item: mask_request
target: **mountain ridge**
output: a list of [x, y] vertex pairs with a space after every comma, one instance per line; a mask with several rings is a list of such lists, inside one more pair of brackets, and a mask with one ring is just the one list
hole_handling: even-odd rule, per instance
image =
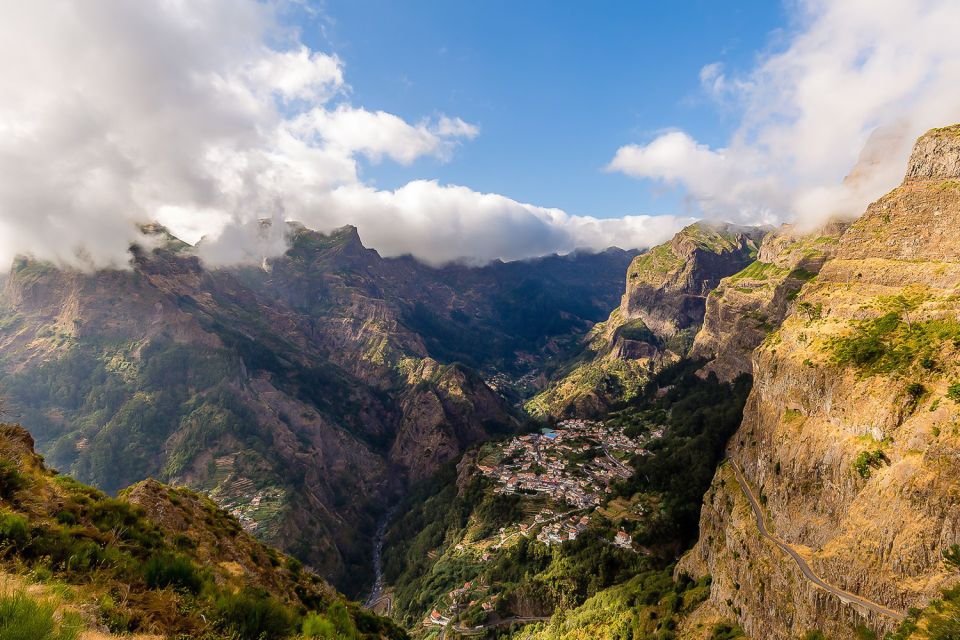
[[[516, 427], [513, 380], [557, 352], [619, 296], [619, 274], [632, 254], [618, 251], [475, 268], [435, 269], [408, 259], [386, 260], [363, 246], [354, 228], [325, 236], [296, 226], [288, 253], [262, 267], [207, 269], [188, 247], [154, 227], [154, 248], [133, 247], [131, 269], [80, 273], [25, 259], [17, 261], [5, 282], [0, 323], [0, 366], [4, 387], [52, 463], [112, 491], [152, 475], [207, 491], [268, 541], [282, 545], [333, 579], [364, 582], [376, 518], [404, 483], [427, 475], [470, 443]], [[533, 335], [514, 334], [513, 325], [539, 322]], [[462, 358], [485, 370], [480, 376], [454, 363]], [[533, 295], [545, 303], [531, 310], [521, 304]], [[497, 393], [485, 381], [499, 379]]]

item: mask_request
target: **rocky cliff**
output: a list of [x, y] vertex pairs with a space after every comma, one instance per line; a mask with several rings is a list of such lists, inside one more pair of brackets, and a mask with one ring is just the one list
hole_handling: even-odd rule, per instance
[[708, 294], [702, 326], [695, 339], [689, 357], [709, 360], [702, 370], [704, 374], [714, 372], [723, 380], [729, 381], [742, 373], [751, 373], [752, 352], [770, 332], [779, 327], [803, 285], [815, 277], [824, 263], [832, 254], [838, 237], [847, 226], [843, 223], [834, 223], [810, 232], [800, 232], [788, 224], [768, 233], [761, 242], [757, 260], [735, 274], [724, 278], [717, 287]]
[[670, 241], [634, 258], [627, 271], [625, 291], [619, 308], [613, 311], [606, 321], [595, 326], [585, 339], [582, 353], [557, 371], [547, 388], [527, 404], [527, 410], [538, 415], [570, 416], [575, 415], [600, 415], [614, 403], [633, 398], [652, 372], [686, 354], [704, 318], [707, 296], [724, 278], [740, 271], [755, 260], [763, 230], [721, 224], [697, 223], [678, 232]]
[[[894, 628], [908, 608], [923, 606], [957, 575], [942, 563], [942, 551], [960, 540], [960, 465], [958, 361], [960, 345], [960, 304], [955, 293], [960, 285], [960, 143], [958, 126], [930, 131], [917, 142], [903, 184], [874, 203], [840, 237], [829, 260], [799, 294], [795, 309], [753, 354], [754, 384], [741, 427], [727, 448], [731, 463], [722, 467], [704, 501], [699, 542], [677, 571], [713, 575], [711, 601], [724, 612], [736, 615], [747, 632], [756, 637], [795, 638], [815, 628], [834, 638], [853, 638], [856, 625], [882, 632]], [[818, 586], [774, 540], [761, 534], [744, 488], [754, 493], [768, 532], [793, 551], [826, 586]], [[743, 471], [743, 482], [736, 476], [734, 464]]]
[[685, 334], [692, 338], [703, 319], [707, 294], [718, 286], [722, 278], [741, 270], [756, 258], [761, 230], [723, 224], [697, 223], [682, 230], [669, 241], [634, 259], [628, 270], [626, 290], [621, 306], [625, 321], [639, 320], [663, 341], [680, 334]]

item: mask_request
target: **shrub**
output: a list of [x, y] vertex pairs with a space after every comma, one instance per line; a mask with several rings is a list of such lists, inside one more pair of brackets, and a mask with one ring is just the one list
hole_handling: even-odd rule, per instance
[[151, 557], [144, 566], [144, 576], [148, 586], [154, 589], [164, 588], [170, 586], [178, 590], [185, 591], [195, 594], [199, 593], [202, 587], [203, 581], [196, 568], [191, 561], [183, 557], [169, 554], [159, 554]]
[[16, 492], [25, 487], [26, 483], [26, 479], [19, 471], [14, 463], [8, 460], [0, 460], [0, 497], [10, 500]]
[[710, 636], [710, 640], [734, 640], [742, 638], [745, 638], [745, 634], [739, 625], [726, 622], [720, 622], [715, 625]]
[[30, 539], [28, 521], [22, 516], [10, 513], [0, 513], [0, 541], [10, 543], [20, 548], [24, 547]]
[[960, 339], [960, 322], [950, 319], [936, 319], [921, 321], [909, 321], [899, 312], [891, 312], [877, 318], [857, 323], [850, 335], [830, 340], [834, 361], [840, 365], [852, 365], [869, 374], [905, 372], [917, 361], [923, 368], [933, 368], [936, 364], [934, 357], [945, 341]]
[[853, 463], [853, 467], [862, 478], [868, 478], [871, 474], [873, 468], [879, 468], [883, 463], [889, 461], [886, 455], [881, 449], [870, 451], [862, 451], [856, 458]]
[[312, 614], [304, 620], [302, 627], [302, 634], [307, 638], [322, 638], [326, 640], [334, 639], [338, 637], [334, 624], [324, 616], [320, 614]]
[[71, 547], [65, 564], [68, 571], [77, 572], [87, 572], [101, 563], [103, 559], [103, 549], [95, 543], [89, 540], [81, 540], [74, 543]]
[[327, 609], [326, 617], [330, 620], [337, 632], [339, 638], [346, 640], [353, 640], [358, 637], [357, 629], [355, 623], [343, 602], [336, 602]]
[[954, 544], [942, 552], [942, 556], [945, 564], [949, 567], [955, 570], [960, 570], [960, 545]]
[[955, 401], [960, 402], [960, 383], [955, 383], [948, 388], [947, 395], [949, 398]]
[[283, 638], [294, 631], [295, 623], [293, 614], [284, 606], [266, 595], [250, 592], [243, 592], [236, 594], [226, 594], [219, 597], [214, 605], [220, 626], [240, 640], [271, 640]]
[[59, 622], [55, 617], [56, 608], [52, 603], [35, 601], [24, 593], [16, 593], [8, 596], [0, 596], [0, 638], [7, 640], [75, 640], [80, 633], [81, 625], [75, 616], [66, 616]]
[[926, 389], [923, 384], [917, 383], [916, 382], [910, 384], [907, 388], [907, 392], [909, 396], [915, 400], [919, 399], [926, 393]]

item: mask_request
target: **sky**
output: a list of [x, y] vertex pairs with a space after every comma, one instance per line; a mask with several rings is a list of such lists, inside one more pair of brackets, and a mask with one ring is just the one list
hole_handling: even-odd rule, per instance
[[683, 226], [701, 218], [745, 224], [794, 223], [811, 228], [833, 217], [853, 217], [901, 180], [912, 142], [925, 129], [960, 121], [960, 4], [952, 0], [787, 0], [783, 3], [502, 1], [246, 0], [36, 0], [0, 4], [0, 106], [0, 263], [22, 254], [84, 269], [128, 266], [130, 243], [150, 244], [140, 225], [156, 220], [192, 244], [208, 264], [259, 263], [286, 250], [287, 221], [295, 220], [322, 232], [353, 223], [364, 243], [386, 256], [410, 254], [432, 265], [461, 260], [474, 263], [606, 247], [645, 248], [664, 241]]
[[696, 213], [695, 204], [684, 202], [682, 190], [637, 180], [605, 169], [615, 151], [626, 142], [647, 142], [663, 129], [681, 127], [709, 144], [721, 145], [736, 127], [737, 121], [702, 94], [698, 73], [706, 63], [721, 61], [734, 68], [749, 68], [788, 20], [783, 5], [768, 0], [727, 3], [700, 0], [669, 2], [560, 2], [545, 0], [515, 2], [327, 0], [321, 16], [299, 15], [305, 43], [337, 52], [345, 64], [354, 102], [387, 110], [413, 121], [437, 111], [456, 114], [479, 127], [481, 133], [446, 163], [428, 159], [408, 167], [387, 163], [363, 167], [363, 175], [382, 188], [394, 188], [424, 175], [576, 214], [607, 218], [640, 213]]

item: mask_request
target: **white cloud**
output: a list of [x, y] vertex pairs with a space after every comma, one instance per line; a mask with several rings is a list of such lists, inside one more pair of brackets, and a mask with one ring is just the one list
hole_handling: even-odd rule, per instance
[[[832, 215], [857, 215], [871, 201], [900, 181], [913, 138], [926, 129], [960, 121], [960, 41], [954, 31], [960, 20], [960, 5], [952, 0], [849, 0], [842, 2], [807, 0], [798, 4], [797, 28], [783, 49], [764, 56], [750, 72], [733, 77], [715, 62], [704, 67], [699, 77], [706, 92], [740, 109], [740, 126], [723, 149], [711, 149], [678, 132], [666, 133], [646, 145], [627, 145], [618, 151], [609, 168], [630, 175], [684, 185], [706, 214], [747, 222], [796, 217], [814, 222]], [[858, 179], [841, 184], [870, 136], [880, 126], [886, 134], [875, 137], [868, 171], [858, 170]]]
[[473, 138], [478, 134], [478, 128], [458, 118], [453, 119], [443, 116], [435, 123], [422, 122], [415, 126], [392, 114], [382, 111], [373, 112], [341, 104], [336, 109], [316, 108], [302, 115], [292, 124], [291, 129], [303, 138], [313, 138], [347, 154], [359, 153], [377, 163], [385, 156], [402, 164], [408, 165], [421, 156], [432, 155], [446, 159], [459, 138]]
[[645, 246], [663, 239], [684, 221], [638, 217], [603, 222], [431, 181], [415, 181], [393, 191], [380, 191], [360, 181], [359, 158], [408, 164], [427, 155], [445, 162], [460, 143], [478, 136], [478, 126], [442, 113], [414, 124], [388, 112], [352, 105], [343, 62], [335, 55], [311, 50], [277, 16], [278, 3], [253, 0], [138, 0], [134, 2], [37, 0], [0, 3], [0, 59], [8, 61], [0, 78], [0, 261], [7, 263], [18, 252], [75, 265], [125, 265], [129, 243], [140, 239], [135, 223], [159, 220], [190, 241], [207, 236], [201, 247], [206, 260], [225, 262], [256, 259], [283, 250], [282, 223], [262, 228], [257, 220], [297, 220], [322, 231], [347, 223], [357, 224], [364, 241], [388, 255], [411, 253], [433, 263], [463, 257], [478, 260], [521, 257], [582, 246]]
[[305, 45], [290, 51], [277, 51], [264, 47], [262, 56], [242, 73], [253, 86], [261, 86], [276, 91], [286, 100], [326, 100], [343, 87], [344, 83], [342, 64], [338, 57], [310, 51]]

